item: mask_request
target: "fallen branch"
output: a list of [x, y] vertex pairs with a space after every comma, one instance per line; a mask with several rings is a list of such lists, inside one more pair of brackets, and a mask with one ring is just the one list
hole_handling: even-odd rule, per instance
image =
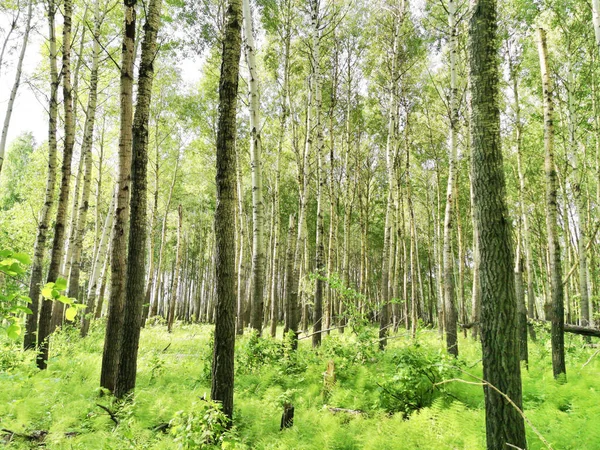
[[164, 422], [163, 422], [152, 428], [152, 431], [155, 432], [161, 432], [165, 433], [169, 430], [170, 426], [170, 423]]
[[8, 440], [11, 441], [15, 437], [25, 439], [31, 441], [36, 441], [40, 442], [44, 440], [48, 433], [48, 431], [44, 430], [36, 430], [29, 434], [13, 432], [13, 431], [6, 429], [1, 429], [0, 432], [9, 435]]
[[592, 354], [588, 360], [583, 364], [581, 368], [583, 369], [584, 368], [591, 362], [594, 357], [600, 353], [600, 350], [597, 350], [596, 352]]
[[343, 408], [333, 407], [327, 407], [328, 410], [334, 414], [340, 413], [344, 413], [354, 415], [359, 415], [364, 414], [364, 411], [359, 410], [355, 410]]
[[458, 378], [444, 380], [435, 384], [435, 386], [452, 382], [458, 382], [473, 385], [487, 386], [503, 397], [519, 414], [523, 419], [531, 428], [540, 440], [543, 442], [547, 449], [554, 450], [550, 444], [537, 429], [529, 419], [525, 415], [522, 409], [512, 401], [512, 399], [493, 385], [485, 380], [467, 372], [459, 367], [453, 366], [454, 368], [479, 381], [475, 382], [469, 381]]
[[315, 335], [330, 331], [340, 328], [339, 326], [335, 326], [327, 329], [312, 333], [302, 337], [298, 338], [298, 340], [301, 340], [306, 339]]
[[464, 329], [470, 329], [474, 327], [475, 326], [479, 325], [479, 322], [474, 322], [470, 323], [464, 324], [459, 324], [460, 327]]
[[104, 406], [100, 404], [95, 404], [102, 409], [107, 412], [111, 419], [115, 424], [117, 427], [120, 423], [118, 417], [107, 407]]

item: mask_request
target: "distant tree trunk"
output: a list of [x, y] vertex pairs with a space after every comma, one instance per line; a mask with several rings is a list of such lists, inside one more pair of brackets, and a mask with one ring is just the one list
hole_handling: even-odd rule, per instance
[[178, 217], [177, 240], [175, 267], [173, 282], [173, 286], [171, 290], [172, 295], [171, 296], [167, 318], [168, 332], [171, 333], [175, 316], [175, 312], [176, 304], [179, 298], [178, 292], [181, 274], [182, 250], [183, 245], [182, 238], [182, 223], [183, 219], [182, 214], [182, 205], [180, 204], [178, 208]]
[[165, 208], [165, 214], [163, 218], [161, 237], [157, 270], [158, 277], [157, 278], [154, 289], [153, 301], [151, 306], [150, 317], [153, 317], [159, 314], [160, 289], [163, 278], [163, 262], [164, 250], [166, 243], [166, 239], [168, 216], [173, 192], [176, 182], [178, 169], [181, 155], [178, 153], [174, 172]]
[[482, 297], [481, 332], [484, 380], [500, 391], [484, 386], [486, 412], [486, 434], [488, 450], [506, 449], [507, 445], [523, 449], [527, 448], [523, 416], [499, 392], [507, 396], [517, 407], [522, 408], [522, 395], [517, 333], [517, 319], [510, 222], [505, 198], [506, 194], [501, 148], [499, 98], [499, 83], [497, 21], [497, 0], [476, 0], [470, 24], [470, 38], [469, 45], [472, 104], [472, 168], [475, 216], [479, 233], [479, 249], [481, 260], [480, 276]]
[[100, 48], [99, 42], [101, 31], [101, 22], [99, 8], [99, 0], [95, 1], [95, 24], [93, 36], [94, 41], [93, 46], [92, 63], [90, 75], [90, 83], [84, 130], [83, 141], [81, 149], [81, 158], [83, 158], [84, 170], [83, 179], [82, 196], [78, 211], [77, 228], [75, 232], [74, 246], [69, 277], [69, 297], [79, 298], [80, 304], [83, 300], [80, 296], [80, 291], [79, 287], [80, 281], [81, 257], [82, 246], [87, 223], [87, 216], [89, 208], [89, 200], [91, 188], [92, 168], [93, 164], [92, 149], [97, 101], [98, 72], [99, 68]]
[[150, 0], [146, 14], [145, 31], [141, 49], [141, 58], [138, 75], [138, 87], [136, 105], [132, 129], [131, 196], [130, 224], [128, 242], [126, 291], [124, 301], [124, 312], [121, 349], [115, 393], [116, 398], [120, 398], [135, 389], [138, 351], [142, 321], [142, 312], [145, 295], [147, 224], [147, 175], [148, 153], [148, 129], [154, 71], [154, 64], [157, 54], [157, 35], [160, 25], [162, 0]]
[[130, 204], [129, 197], [131, 185], [132, 137], [134, 62], [134, 52], [136, 32], [136, 12], [135, 8], [136, 0], [124, 0], [124, 11], [125, 15], [120, 81], [120, 125], [119, 148], [119, 166], [117, 186], [117, 199], [112, 240], [111, 275], [110, 297], [102, 363], [100, 385], [114, 393], [115, 391], [121, 353], [123, 326], [124, 321], [123, 312], [126, 293], [127, 267], [127, 251], [128, 229], [130, 214], [129, 208]]
[[36, 345], [40, 302], [40, 295], [43, 272], [43, 263], [48, 229], [50, 225], [51, 212], [54, 201], [54, 187], [56, 179], [57, 149], [57, 116], [58, 104], [57, 97], [59, 85], [57, 62], [57, 51], [55, 25], [56, 6], [53, 0], [49, 0], [47, 12], [49, 31], [49, 39], [50, 91], [48, 114], [49, 118], [48, 139], [48, 169], [44, 204], [39, 216], [39, 222], [34, 251], [29, 288], [29, 296], [32, 301], [30, 308], [32, 312], [27, 318], [24, 340], [24, 349], [30, 349]]
[[564, 347], [564, 290], [562, 280], [560, 245], [558, 236], [557, 205], [557, 177], [554, 159], [553, 89], [548, 67], [546, 38], [545, 29], [538, 28], [538, 47], [541, 71], [544, 102], [544, 130], [547, 216], [546, 221], [548, 239], [549, 259], [552, 298], [551, 333], [553, 372], [555, 378], [566, 375], [566, 371]]
[[253, 290], [252, 297], [250, 326], [261, 334], [263, 317], [264, 301], [265, 267], [264, 222], [264, 209], [262, 187], [262, 151], [260, 123], [260, 97], [257, 70], [255, 56], [256, 49], [254, 39], [251, 8], [249, 0], [242, 0], [244, 21], [245, 51], [249, 72], [249, 87], [250, 123], [251, 134], [250, 143], [252, 182], [253, 228], [252, 259], [252, 286]]
[[587, 243], [587, 221], [586, 200], [582, 188], [584, 184], [585, 165], [585, 161], [581, 161], [584, 170], [580, 170], [579, 163], [578, 153], [577, 128], [578, 120], [574, 96], [575, 86], [574, 71], [571, 63], [569, 63], [567, 78], [568, 87], [567, 92], [569, 147], [569, 158], [573, 169], [572, 174], [572, 187], [575, 200], [575, 204], [579, 225], [577, 238], [577, 251], [579, 267], [580, 309], [580, 325], [586, 328], [589, 324], [590, 319], [589, 296], [589, 290], [586, 249]]
[[[393, 254], [392, 246], [394, 195], [394, 171], [396, 155], [396, 135], [398, 118], [397, 113], [397, 79], [400, 38], [400, 23], [398, 19], [394, 24], [393, 37], [392, 62], [390, 84], [390, 92], [386, 149], [387, 201], [385, 217], [381, 280], [381, 304], [379, 314], [379, 349], [384, 350], [387, 345], [387, 340], [389, 317], [390, 283], [390, 254]], [[362, 239], [367, 241], [366, 236]]]
[[294, 332], [295, 338], [292, 343], [293, 349], [297, 348], [298, 322], [298, 298], [296, 278], [294, 276], [294, 262], [296, 250], [296, 241], [295, 218], [293, 214], [289, 216], [289, 222], [286, 252], [286, 287], [285, 316], [284, 335], [290, 330]]
[[449, 41], [450, 65], [451, 76], [450, 99], [450, 147], [448, 177], [444, 226], [443, 251], [444, 279], [445, 325], [447, 352], [458, 357], [457, 314], [454, 284], [454, 261], [452, 249], [452, 230], [453, 226], [452, 213], [452, 206], [455, 201], [454, 194], [454, 185], [456, 181], [456, 166], [457, 162], [459, 105], [457, 69], [458, 37], [456, 0], [448, 0], [448, 18], [450, 34]]
[[236, 141], [236, 115], [238, 88], [239, 64], [241, 53], [241, 33], [242, 9], [240, 0], [229, 0], [227, 4], [225, 33], [223, 43], [222, 59], [219, 89], [219, 112], [217, 136], [216, 182], [217, 198], [215, 217], [216, 261], [216, 316], [212, 370], [211, 398], [222, 403], [224, 414], [231, 420], [233, 413], [234, 363], [236, 295], [235, 240], [236, 176], [235, 147]]
[[323, 314], [323, 293], [324, 282], [322, 278], [324, 274], [324, 252], [323, 199], [323, 193], [326, 177], [323, 167], [323, 131], [321, 119], [322, 102], [321, 83], [320, 54], [321, 26], [319, 18], [319, 0], [311, 0], [312, 45], [312, 60], [313, 76], [315, 123], [317, 170], [317, 185], [316, 242], [315, 269], [317, 276], [315, 283], [313, 329], [312, 346], [316, 347], [320, 346]]
[[87, 307], [85, 313], [81, 317], [81, 324], [80, 333], [81, 337], [85, 337], [89, 331], [90, 319], [94, 316], [96, 304], [96, 300], [101, 283], [102, 285], [101, 271], [103, 271], [108, 257], [109, 247], [109, 243], [115, 211], [114, 211], [116, 195], [113, 195], [105, 220], [101, 238], [95, 260], [93, 265], [93, 269], [89, 280], [87, 298]]
[[236, 149], [236, 189], [237, 199], [236, 220], [236, 247], [237, 269], [237, 295], [236, 318], [236, 334], [242, 335], [245, 323], [244, 316], [244, 310], [245, 306], [244, 297], [244, 275], [246, 270], [244, 249], [245, 245], [245, 238], [246, 234], [245, 227], [243, 201], [243, 190], [241, 170], [241, 165], [239, 159], [239, 149]]
[[529, 215], [525, 205], [525, 200], [524, 196], [526, 187], [524, 169], [523, 171], [522, 152], [523, 126], [521, 119], [520, 101], [516, 69], [509, 55], [509, 69], [513, 84], [515, 119], [517, 154], [517, 165], [519, 180], [519, 198], [520, 212], [522, 224], [522, 236], [521, 240], [525, 255], [525, 270], [527, 274], [527, 312], [529, 319], [535, 318], [535, 297], [531, 248], [531, 241], [529, 229]]
[[0, 138], [0, 174], [2, 169], [3, 165], [9, 126], [16, 97], [21, 80], [23, 62], [28, 43], [29, 36], [31, 28], [32, 10], [33, 0], [28, 0], [27, 13], [27, 21], [20, 53], [17, 63], [14, 82], [12, 87], [7, 105], [2, 131]]
[[[59, 275], [65, 241], [65, 226], [70, 187], [71, 168], [74, 140], [74, 133], [73, 123], [71, 74], [70, 69], [71, 42], [72, 0], [64, 0], [63, 9], [64, 13], [63, 30], [62, 74], [63, 80], [63, 96], [65, 131], [62, 170], [62, 177], [57, 208], [57, 212], [54, 229], [54, 236], [47, 278], [48, 282], [55, 282]], [[37, 360], [37, 367], [44, 370], [47, 366], [49, 347], [49, 338], [51, 331], [52, 308], [53, 302], [49, 300], [43, 300], [41, 306], [38, 337], [39, 354]]]

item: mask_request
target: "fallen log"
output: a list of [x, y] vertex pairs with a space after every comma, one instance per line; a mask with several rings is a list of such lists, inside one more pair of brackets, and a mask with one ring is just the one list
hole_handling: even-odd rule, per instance
[[[566, 332], [585, 336], [600, 337], [600, 329], [588, 327], [584, 327], [570, 324], [564, 324], [564, 332]], [[550, 320], [541, 321], [543, 320], [529, 320], [528, 324], [536, 324], [534, 323], [543, 324], [550, 324]]]

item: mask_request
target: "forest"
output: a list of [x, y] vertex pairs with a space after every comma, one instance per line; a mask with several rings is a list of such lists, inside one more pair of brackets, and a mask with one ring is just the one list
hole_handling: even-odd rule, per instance
[[511, 449], [600, 449], [600, 85], [600, 0], [0, 0], [0, 447], [11, 449]]

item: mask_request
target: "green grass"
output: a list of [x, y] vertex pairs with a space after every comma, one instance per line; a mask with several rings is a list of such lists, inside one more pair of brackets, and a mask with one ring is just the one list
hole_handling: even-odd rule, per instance
[[[460, 339], [460, 359], [455, 362], [445, 356], [436, 331], [420, 330], [416, 344], [406, 336], [391, 339], [386, 353], [377, 352], [374, 330], [358, 339], [350, 332], [340, 335], [334, 330], [317, 352], [310, 347], [310, 339], [302, 340], [297, 355], [285, 351], [279, 340], [253, 338], [247, 334], [238, 341], [236, 352], [235, 437], [222, 448], [273, 449], [485, 449], [485, 431], [482, 388], [478, 386], [455, 382], [432, 388], [429, 376], [436, 381], [457, 377], [469, 380], [464, 371], [481, 377], [480, 348], [471, 339]], [[23, 434], [47, 429], [46, 449], [172, 449], [181, 447], [172, 434], [151, 431], [156, 425], [171, 421], [179, 412], [194, 413], [210, 393], [211, 325], [178, 325], [172, 335], [163, 326], [149, 327], [142, 334], [135, 402], [118, 406], [98, 388], [104, 330], [101, 324], [94, 324], [89, 337], [80, 340], [76, 330], [67, 329], [53, 336], [49, 369], [41, 372], [35, 369], [32, 352], [22, 352], [16, 344], [0, 340], [0, 428]], [[523, 372], [524, 409], [528, 418], [554, 449], [600, 449], [600, 355], [583, 367], [596, 349], [585, 347], [579, 337], [567, 335], [568, 384], [559, 384], [552, 379], [548, 336], [541, 331], [538, 342], [530, 345], [530, 370]], [[288, 401], [295, 405], [295, 426], [281, 432], [279, 428], [283, 403]], [[329, 360], [335, 361], [336, 383], [327, 393], [323, 389], [323, 374]], [[10, 449], [36, 448], [37, 444], [17, 437], [0, 443]], [[532, 429], [527, 427], [530, 449], [545, 448]], [[332, 414], [326, 406], [364, 411], [361, 415]], [[118, 413], [119, 426], [96, 404], [101, 404]]]

